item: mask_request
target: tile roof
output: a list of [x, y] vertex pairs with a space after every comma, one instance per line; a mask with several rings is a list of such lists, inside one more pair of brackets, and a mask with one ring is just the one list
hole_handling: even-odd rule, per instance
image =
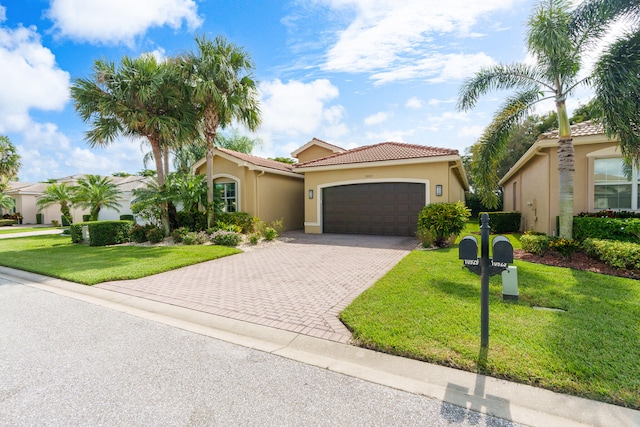
[[217, 149], [221, 152], [237, 158], [241, 160], [252, 164], [258, 166], [282, 171], [287, 172], [294, 173], [292, 165], [277, 161], [263, 158], [239, 152], [231, 150], [225, 148], [217, 147]]
[[[605, 134], [604, 133], [603, 125], [592, 122], [591, 120], [571, 125], [571, 129], [572, 137], [589, 136]], [[560, 135], [558, 129], [542, 134], [538, 139], [556, 139]]]
[[395, 160], [425, 158], [443, 156], [456, 155], [460, 154], [457, 150], [419, 145], [408, 144], [395, 142], [386, 142], [368, 146], [364, 146], [322, 158], [295, 165], [294, 168], [338, 165], [362, 163]]

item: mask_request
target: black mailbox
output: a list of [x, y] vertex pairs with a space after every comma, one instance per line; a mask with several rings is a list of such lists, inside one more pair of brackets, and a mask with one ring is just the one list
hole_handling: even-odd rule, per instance
[[466, 260], [478, 260], [478, 246], [477, 239], [472, 236], [466, 236], [459, 242], [459, 259]]
[[511, 243], [506, 237], [502, 236], [496, 236], [493, 240], [492, 244], [493, 246], [493, 263], [499, 263], [508, 264], [513, 263], [513, 248]]

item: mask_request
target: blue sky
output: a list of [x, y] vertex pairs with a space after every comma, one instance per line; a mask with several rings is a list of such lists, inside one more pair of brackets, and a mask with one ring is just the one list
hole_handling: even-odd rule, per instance
[[[32, 182], [80, 173], [138, 172], [143, 169], [142, 156], [149, 149], [143, 141], [122, 139], [107, 147], [90, 149], [84, 140], [85, 124], [78, 118], [68, 92], [74, 78], [90, 76], [94, 60], [104, 58], [118, 62], [123, 55], [134, 57], [150, 51], [161, 58], [195, 50], [194, 35], [205, 34], [212, 39], [219, 34], [248, 50], [256, 65], [255, 78], [259, 81], [263, 124], [253, 136], [263, 141], [254, 154], [266, 157], [285, 156], [315, 137], [345, 148], [394, 141], [457, 149], [461, 152], [473, 144], [501, 102], [501, 93], [486, 96], [473, 112], [457, 112], [455, 102], [461, 82], [484, 65], [525, 60], [524, 28], [534, 2], [530, 0], [291, 0], [0, 0], [0, 134], [8, 135], [23, 157], [19, 180]], [[573, 108], [589, 98], [577, 96], [569, 106]]]

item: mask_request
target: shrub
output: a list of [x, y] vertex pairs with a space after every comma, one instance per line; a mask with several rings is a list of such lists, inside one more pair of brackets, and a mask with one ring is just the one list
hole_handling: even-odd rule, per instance
[[549, 243], [549, 249], [559, 253], [568, 261], [570, 261], [574, 253], [580, 250], [581, 247], [579, 242], [575, 240], [571, 239], [559, 238], [553, 238]]
[[611, 218], [616, 218], [620, 219], [627, 218], [640, 218], [640, 213], [632, 211], [620, 211], [604, 210], [594, 212], [582, 212], [577, 215], [579, 217], [589, 217], [604, 218], [602, 217]]
[[236, 212], [228, 213], [219, 213], [215, 214], [214, 220], [224, 222], [222, 223], [232, 224], [240, 227], [240, 232], [246, 234], [256, 231], [256, 223], [258, 220], [257, 218], [252, 216], [245, 212]]
[[216, 221], [216, 229], [218, 230], [229, 231], [239, 233], [241, 233], [243, 228], [238, 225], [224, 222], [220, 221]]
[[628, 242], [611, 241], [600, 239], [585, 239], [582, 243], [582, 248], [588, 256], [599, 259], [606, 264], [615, 268], [625, 268], [640, 269], [640, 244]]
[[521, 236], [520, 241], [523, 250], [527, 252], [533, 253], [539, 256], [544, 256], [548, 252], [549, 248], [549, 244], [552, 238], [546, 235], [532, 234], [525, 233]]
[[111, 220], [113, 221], [92, 221], [87, 223], [89, 230], [89, 234], [90, 246], [104, 246], [129, 242], [129, 233], [132, 227], [132, 223], [129, 221]]
[[11, 226], [18, 223], [18, 220], [10, 219], [1, 219], [0, 222], [0, 226]]
[[176, 218], [177, 228], [184, 227], [192, 231], [201, 231], [207, 228], [207, 216], [206, 212], [189, 212], [181, 211], [176, 213]]
[[259, 233], [251, 233], [253, 234], [249, 235], [249, 242], [253, 245], [255, 245], [259, 243], [261, 236]]
[[[489, 223], [491, 232], [496, 234], [510, 232], [516, 232], [520, 230], [521, 220], [521, 213], [516, 211], [517, 212], [486, 212], [489, 216]], [[482, 213], [478, 216], [481, 217]]]
[[436, 203], [425, 206], [419, 214], [418, 223], [418, 231], [428, 230], [433, 235], [436, 246], [443, 247], [449, 245], [451, 236], [458, 236], [463, 229], [470, 215], [470, 212], [461, 201], [456, 203]]
[[606, 217], [590, 217], [584, 216], [582, 217], [574, 217], [573, 224], [573, 237], [577, 240], [582, 241], [588, 238], [613, 240], [627, 242], [640, 243], [640, 219], [632, 218], [619, 219]]
[[55, 227], [60, 227], [60, 223], [56, 220], [52, 220], [52, 225]]
[[428, 229], [424, 228], [419, 228], [416, 233], [416, 235], [421, 244], [424, 248], [428, 248], [433, 246], [435, 242], [435, 239], [432, 232]]
[[185, 227], [181, 227], [176, 229], [172, 231], [172, 237], [175, 243], [182, 243], [184, 236], [190, 231]]
[[183, 245], [197, 245], [205, 243], [209, 240], [209, 235], [203, 231], [198, 232], [190, 232], [186, 233], [183, 237]]
[[119, 216], [120, 220], [123, 220], [134, 221], [134, 216], [131, 214], [123, 214]]
[[229, 246], [233, 247], [239, 244], [242, 238], [241, 234], [233, 231], [219, 230], [210, 235], [211, 242], [217, 245], [225, 246]]
[[148, 241], [147, 232], [155, 226], [151, 225], [146, 225], [142, 226], [135, 223], [129, 231], [130, 240], [137, 243], [143, 243]]
[[164, 232], [161, 228], [157, 227], [152, 227], [147, 231], [146, 236], [148, 240], [152, 243], [157, 243], [161, 242], [164, 238]]
[[274, 228], [267, 226], [264, 230], [264, 239], [267, 241], [271, 241], [278, 237], [278, 232]]
[[69, 228], [70, 235], [71, 237], [72, 243], [82, 243], [83, 241], [82, 231], [82, 227], [85, 223], [74, 223], [76, 224], [72, 224]]
[[[90, 215], [86, 214], [84, 215], [82, 215], [83, 221], [83, 222], [87, 222], [91, 220], [90, 217]], [[64, 226], [65, 218], [65, 217], [62, 218], [63, 224]]]

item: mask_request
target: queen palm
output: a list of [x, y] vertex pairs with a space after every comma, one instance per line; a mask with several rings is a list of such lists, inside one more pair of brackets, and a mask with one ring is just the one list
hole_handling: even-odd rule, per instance
[[[486, 205], [497, 206], [497, 197], [493, 190], [498, 187], [497, 165], [504, 155], [509, 134], [537, 103], [547, 100], [554, 100], [558, 117], [558, 159], [560, 178], [560, 236], [567, 238], [572, 238], [574, 151], [566, 104], [567, 97], [579, 86], [593, 84], [603, 78], [611, 84], [616, 85], [609, 76], [599, 72], [583, 78], [579, 75], [584, 57], [615, 23], [624, 17], [637, 17], [640, 12], [640, 0], [587, 0], [574, 9], [570, 0], [543, 0], [534, 10], [528, 22], [527, 49], [534, 62], [492, 66], [482, 69], [463, 84], [459, 92], [458, 108], [467, 111], [474, 107], [479, 97], [493, 90], [515, 90], [514, 94], [508, 97], [480, 138], [479, 143], [474, 148], [471, 171], [477, 190]], [[615, 105], [602, 106], [617, 115]], [[608, 124], [613, 133], [621, 130]], [[634, 65], [638, 70], [638, 62]]]
[[90, 221], [97, 221], [102, 208], [109, 208], [118, 211], [121, 206], [119, 202], [121, 198], [121, 192], [109, 177], [104, 177], [97, 175], [87, 175], [86, 178], [79, 178], [77, 188], [75, 193], [74, 202], [77, 206], [90, 209]]
[[196, 108], [200, 120], [206, 146], [207, 199], [209, 206], [209, 225], [213, 220], [213, 157], [216, 137], [219, 127], [224, 128], [234, 121], [244, 124], [251, 130], [255, 130], [261, 121], [256, 83], [253, 79], [251, 73], [254, 68], [248, 53], [241, 48], [219, 36], [212, 41], [202, 35], [195, 38], [198, 49], [197, 53], [191, 53], [184, 58], [186, 74], [192, 88], [191, 99]]
[[39, 197], [36, 202], [40, 210], [46, 207], [56, 204], [60, 205], [60, 209], [63, 219], [62, 223], [72, 224], [72, 217], [70, 210], [73, 205], [73, 201], [76, 191], [76, 187], [70, 186], [63, 182], [59, 184], [55, 183], [48, 185], [42, 196]]
[[[175, 140], [187, 139], [196, 130], [194, 110], [187, 98], [188, 92], [178, 68], [173, 61], [159, 62], [151, 55], [144, 55], [134, 59], [124, 56], [118, 66], [105, 60], [98, 60], [94, 62], [92, 79], [75, 79], [71, 88], [71, 94], [75, 102], [75, 107], [83, 120], [90, 123], [90, 130], [85, 134], [90, 147], [108, 145], [121, 136], [136, 138], [142, 137], [147, 139], [151, 147], [156, 166], [158, 185], [163, 188], [165, 178], [164, 155], [168, 144]], [[168, 233], [168, 222], [164, 220], [165, 232]]]

